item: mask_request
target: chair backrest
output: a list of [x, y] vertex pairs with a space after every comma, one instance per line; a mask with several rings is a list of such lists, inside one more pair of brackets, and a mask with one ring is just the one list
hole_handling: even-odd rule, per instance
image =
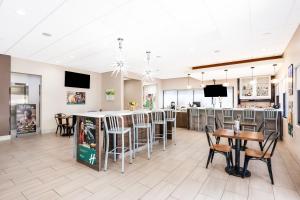
[[246, 120], [255, 120], [255, 113], [256, 113], [254, 109], [245, 109], [243, 112], [243, 119]]
[[165, 119], [166, 119], [164, 110], [155, 110], [157, 111], [152, 111], [151, 114], [151, 118], [152, 122], [165, 121]]
[[213, 147], [214, 144], [211, 137], [211, 134], [214, 132], [212, 128], [206, 125], [205, 128], [205, 132], [206, 134], [209, 147]]
[[266, 154], [267, 153], [271, 150], [270, 154], [271, 156], [272, 157], [274, 153], [277, 143], [278, 139], [280, 135], [279, 132], [272, 132], [267, 138], [263, 145], [263, 154], [261, 158], [265, 158], [264, 157]]
[[176, 111], [173, 109], [166, 109], [164, 110], [165, 112], [166, 119], [176, 119]]
[[207, 108], [206, 111], [206, 115], [209, 117], [215, 117], [215, 109], [213, 108]]
[[275, 109], [265, 109], [264, 112], [264, 119], [267, 120], [277, 120], [278, 116], [278, 111]]
[[65, 115], [67, 114], [61, 113], [57, 113], [56, 115], [55, 113], [55, 118], [57, 125], [61, 125], [62, 123], [62, 119], [67, 116]]
[[122, 116], [118, 115], [108, 115], [104, 116], [104, 122], [106, 134], [107, 133], [113, 132], [119, 130], [124, 130], [124, 120]]
[[228, 118], [232, 118], [233, 120], [233, 109], [231, 108], [225, 108], [221, 111], [223, 112], [223, 117]]
[[69, 116], [67, 117], [66, 118], [66, 123], [68, 126], [71, 125], [73, 126], [73, 116]]
[[132, 116], [132, 121], [133, 125], [138, 124], [142, 124], [149, 123], [149, 114], [145, 112], [135, 112], [137, 113], [133, 113]]

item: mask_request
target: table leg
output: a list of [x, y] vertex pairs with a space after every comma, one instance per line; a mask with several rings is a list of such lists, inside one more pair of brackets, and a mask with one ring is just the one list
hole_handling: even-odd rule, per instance
[[[241, 167], [240, 166], [240, 157], [241, 145], [241, 141], [240, 139], [236, 139], [235, 142], [235, 147], [236, 145], [235, 152], [235, 166], [227, 168], [226, 166], [225, 170], [229, 175], [238, 176], [236, 177], [241, 177], [243, 172], [243, 168]], [[247, 170], [246, 173], [245, 177], [249, 177], [251, 176], [251, 172]]]

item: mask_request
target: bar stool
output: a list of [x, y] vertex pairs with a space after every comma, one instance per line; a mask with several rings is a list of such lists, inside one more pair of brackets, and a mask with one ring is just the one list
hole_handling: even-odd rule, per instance
[[[267, 135], [272, 132], [278, 132], [278, 126], [277, 121], [278, 123], [278, 111], [275, 109], [265, 109], [264, 112], [264, 126], [265, 134], [267, 134]], [[275, 123], [275, 127], [271, 127], [266, 125], [271, 124], [267, 122], [273, 122]]]
[[[121, 168], [121, 172], [124, 173], [124, 168], [125, 152], [128, 148], [125, 148], [125, 134], [128, 134], [129, 149], [130, 159], [130, 163], [132, 163], [132, 159], [131, 134], [131, 128], [125, 127], [124, 126], [124, 120], [122, 116], [118, 115], [107, 115], [104, 117], [104, 121], [106, 136], [106, 142], [105, 163], [104, 168], [105, 172], [107, 170], [108, 160], [108, 154], [113, 152], [114, 156], [114, 161], [116, 161], [117, 155], [117, 154], [121, 155], [122, 163]], [[114, 147], [113, 149], [109, 151], [109, 143], [110, 135], [113, 135], [113, 141]], [[122, 147], [117, 147], [117, 135], [120, 135], [122, 139], [121, 140], [121, 146]], [[121, 148], [121, 154], [116, 151], [119, 149]]]
[[[192, 130], [196, 130], [200, 131], [200, 110], [196, 108], [191, 108], [190, 111], [190, 127]], [[197, 126], [195, 125], [196, 123], [197, 125]]]
[[[175, 146], [176, 144], [176, 111], [172, 109], [166, 109], [165, 112], [166, 120], [167, 124], [169, 122], [173, 124], [172, 130], [170, 134], [172, 135], [172, 141], [173, 139]], [[174, 127], [174, 131], [173, 129]], [[169, 134], [168, 132], [167, 134]]]
[[[158, 111], [154, 111], [151, 113], [152, 129], [152, 135], [153, 143], [154, 143], [156, 138], [163, 139], [163, 150], [165, 150], [166, 142], [166, 141], [167, 123], [164, 110], [156, 110]], [[155, 129], [156, 125], [162, 125], [163, 127], [163, 131], [162, 136], [160, 135], [156, 135], [156, 131]]]
[[234, 120], [233, 109], [229, 108], [225, 108], [222, 110], [223, 118], [223, 126], [225, 129], [225, 126], [230, 126], [230, 129], [233, 130], [234, 122]]
[[256, 113], [254, 109], [245, 109], [243, 112], [243, 118], [241, 124], [243, 130], [246, 131], [255, 131], [257, 126], [257, 122], [256, 124], [255, 119]]
[[[139, 112], [132, 114], [133, 132], [133, 158], [135, 158], [135, 152], [137, 147], [138, 150], [139, 146], [139, 145], [143, 145], [147, 144], [148, 158], [149, 160], [151, 156], [150, 153], [150, 152], [152, 149], [152, 129], [151, 131], [152, 126], [150, 122], [149, 114], [145, 112]], [[146, 129], [147, 138], [146, 141], [140, 141], [139, 143], [139, 129]]]
[[208, 108], [205, 110], [206, 118], [206, 126], [211, 127], [214, 132], [216, 128], [216, 120], [215, 109], [213, 108]]

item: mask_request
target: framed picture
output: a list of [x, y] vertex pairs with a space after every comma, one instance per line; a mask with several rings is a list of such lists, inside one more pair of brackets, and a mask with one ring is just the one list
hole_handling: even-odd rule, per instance
[[289, 95], [293, 95], [293, 64], [291, 64], [288, 68], [288, 91]]
[[106, 95], [106, 100], [109, 101], [113, 101], [115, 97], [115, 89], [106, 89], [105, 93]]
[[85, 104], [86, 96], [85, 92], [78, 92], [68, 91], [67, 94], [67, 104], [69, 105], [84, 104]]
[[99, 119], [87, 117], [79, 117], [77, 129], [77, 161], [89, 167], [98, 171], [100, 170], [99, 159]]
[[16, 124], [17, 130], [17, 134], [33, 133], [36, 132], [36, 104], [20, 104], [16, 105], [16, 118], [17, 126]]

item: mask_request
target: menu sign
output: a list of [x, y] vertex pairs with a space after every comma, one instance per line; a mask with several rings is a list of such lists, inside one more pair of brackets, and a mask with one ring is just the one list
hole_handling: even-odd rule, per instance
[[90, 167], [94, 169], [99, 171], [99, 119], [87, 117], [80, 117], [76, 120], [78, 120], [77, 127], [77, 161]]

